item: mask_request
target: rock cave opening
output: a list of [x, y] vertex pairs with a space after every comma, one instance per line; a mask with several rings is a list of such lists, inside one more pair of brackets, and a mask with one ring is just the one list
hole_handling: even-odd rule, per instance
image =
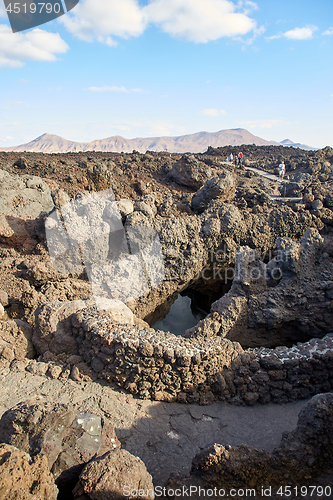
[[184, 336], [186, 330], [194, 327], [210, 313], [211, 305], [229, 291], [232, 284], [232, 280], [211, 283], [207, 284], [202, 278], [178, 294], [177, 292], [170, 297], [145, 319], [154, 329], [172, 333], [180, 336]]

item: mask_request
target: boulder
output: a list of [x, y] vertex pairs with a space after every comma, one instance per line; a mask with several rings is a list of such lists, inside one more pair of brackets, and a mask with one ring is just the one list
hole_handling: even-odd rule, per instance
[[37, 262], [32, 265], [23, 273], [22, 272], [22, 277], [30, 282], [34, 287], [39, 288], [51, 281], [56, 282], [66, 278], [68, 274], [61, 274], [55, 270], [53, 268], [48, 262]]
[[211, 168], [204, 163], [199, 161], [192, 155], [184, 154], [182, 158], [175, 163], [172, 168], [168, 173], [168, 177], [180, 185], [186, 186], [195, 190], [201, 188], [208, 179], [212, 177], [212, 172]]
[[313, 202], [315, 198], [313, 194], [311, 193], [305, 193], [303, 196], [303, 200], [302, 200], [304, 204], [308, 204]]
[[284, 184], [279, 187], [279, 190], [282, 196], [284, 196], [284, 192], [286, 197], [298, 197], [302, 194], [306, 187], [308, 187], [311, 183], [311, 175], [307, 173], [300, 173], [295, 176], [293, 180], [286, 185]]
[[45, 456], [49, 467], [57, 483], [61, 485], [79, 476], [85, 463], [95, 456], [99, 456], [113, 449], [120, 448], [120, 444], [116, 436], [113, 426], [110, 421], [89, 413], [79, 413], [66, 405], [49, 402], [28, 401], [20, 403], [4, 413], [0, 421], [0, 441], [12, 445], [33, 457], [40, 456]]
[[131, 200], [125, 198], [118, 201], [117, 204], [118, 209], [122, 218], [123, 219], [127, 217], [128, 215], [132, 213], [134, 209], [133, 204], [131, 201]]
[[321, 200], [317, 199], [311, 202], [311, 209], [314, 210], [319, 210], [323, 208], [323, 204]]
[[76, 315], [79, 311], [89, 307], [104, 311], [113, 322], [134, 325], [134, 316], [132, 311], [120, 300], [113, 300], [102, 297], [96, 297], [79, 300], [63, 302], [49, 302], [38, 307], [35, 312], [36, 324], [33, 334], [32, 341], [38, 353], [43, 354], [48, 351], [54, 354], [78, 355], [78, 346], [76, 338], [73, 332], [73, 326], [76, 328], [81, 326], [78, 322]]
[[210, 201], [217, 198], [222, 202], [233, 201], [235, 194], [235, 184], [234, 179], [232, 175], [229, 171], [224, 171], [219, 177], [215, 177], [207, 180], [203, 187], [195, 194], [192, 200], [191, 208], [195, 211], [200, 213], [204, 211], [208, 206]]
[[36, 353], [32, 343], [32, 329], [28, 323], [17, 319], [12, 320], [0, 321], [0, 357], [3, 357], [9, 361], [13, 361], [14, 359], [21, 360], [25, 358], [33, 359]]
[[16, 247], [23, 251], [28, 252], [33, 249], [37, 242], [35, 238], [35, 221], [30, 219], [26, 219], [8, 215], [0, 214], [0, 242], [12, 247]]
[[129, 324], [134, 325], [134, 317], [133, 313], [122, 301], [113, 299], [109, 299], [98, 297], [95, 298], [98, 309], [104, 310], [113, 321], [117, 323]]
[[80, 479], [73, 492], [74, 498], [78, 500], [85, 494], [87, 499], [96, 500], [120, 500], [126, 497], [130, 499], [134, 499], [138, 498], [148, 500], [154, 500], [154, 488], [151, 475], [148, 472], [145, 465], [140, 458], [134, 456], [125, 450], [115, 450], [109, 452], [102, 456], [92, 460], [85, 467], [80, 475]]
[[38, 307], [35, 313], [36, 321], [36, 325], [33, 334], [32, 341], [38, 353], [43, 354], [47, 351], [57, 354], [66, 354], [71, 355], [78, 354], [78, 348], [76, 340], [72, 332], [72, 316], [89, 305], [94, 305], [93, 299], [86, 299], [67, 302], [49, 302]]
[[70, 202], [70, 198], [68, 194], [63, 190], [58, 188], [52, 191], [51, 194], [54, 204], [55, 208], [59, 209], [64, 205], [65, 205]]
[[39, 177], [26, 175], [22, 176], [11, 174], [4, 170], [0, 170], [0, 197], [1, 201], [0, 210], [0, 242], [6, 243], [10, 246], [18, 247], [26, 251], [31, 251], [36, 244], [34, 227], [36, 218], [43, 212], [49, 213], [53, 210], [54, 205], [50, 189], [44, 180]]
[[8, 295], [5, 291], [0, 289], [0, 303], [5, 307], [9, 304], [8, 299]]
[[54, 479], [48, 468], [47, 460], [45, 456], [38, 456], [32, 461], [30, 456], [14, 447], [7, 444], [0, 444], [0, 500], [57, 500], [58, 493], [58, 489], [54, 482]]
[[20, 157], [14, 164], [14, 166], [16, 166], [21, 169], [24, 169], [28, 167], [28, 165], [27, 161], [24, 157]]
[[54, 207], [50, 189], [44, 180], [39, 177], [26, 175], [22, 176], [11, 174], [4, 170], [0, 170], [0, 193], [1, 203], [0, 214], [21, 218], [37, 218], [41, 212], [51, 212]]
[[153, 210], [152, 209], [150, 205], [142, 201], [138, 201], [134, 203], [134, 210], [137, 211], [141, 212], [148, 217], [153, 218], [154, 216]]

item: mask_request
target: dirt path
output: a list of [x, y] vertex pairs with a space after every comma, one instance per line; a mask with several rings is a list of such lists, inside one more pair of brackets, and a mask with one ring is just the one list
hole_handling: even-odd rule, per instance
[[[245, 169], [253, 172], [258, 175], [276, 183], [280, 184], [282, 183], [286, 185], [289, 181], [290, 180], [284, 179], [280, 180], [279, 176], [274, 175], [259, 169], [252, 167], [244, 166]], [[280, 195], [270, 195], [272, 199], [272, 200], [276, 201], [287, 202], [301, 203], [303, 198], [299, 197], [283, 197]]]
[[306, 402], [301, 400], [293, 404], [277, 405], [270, 404], [251, 407], [240, 407], [218, 402], [208, 406], [172, 404], [136, 399], [130, 395], [116, 391], [106, 384], [92, 383], [79, 383], [71, 380], [61, 381], [33, 375], [25, 371], [15, 372], [0, 368], [0, 416], [8, 409], [22, 401], [38, 398], [43, 401], [55, 401], [66, 404], [73, 404], [78, 410], [108, 417], [113, 423], [124, 448], [143, 460], [153, 477], [155, 486], [163, 486], [171, 473], [188, 474], [193, 457], [202, 449], [215, 443], [235, 445], [247, 444], [257, 448], [272, 451], [279, 443], [283, 432], [295, 429], [299, 412]]

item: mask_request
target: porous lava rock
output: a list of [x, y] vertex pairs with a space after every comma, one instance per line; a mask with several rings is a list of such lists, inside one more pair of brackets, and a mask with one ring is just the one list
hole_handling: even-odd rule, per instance
[[49, 470], [47, 460], [45, 456], [37, 456], [32, 460], [28, 454], [8, 444], [0, 444], [0, 500], [57, 500], [58, 494], [58, 489], [54, 482], [54, 479]]
[[87, 464], [80, 475], [80, 479], [73, 492], [75, 500], [81, 500], [85, 499], [96, 500], [120, 500], [125, 497], [132, 500], [140, 498], [146, 500], [152, 500], [155, 498], [152, 477], [148, 472], [145, 465], [140, 458], [134, 456], [125, 450], [115, 450], [109, 452], [102, 456], [92, 460]]
[[[277, 256], [265, 265], [257, 252], [248, 247], [242, 247], [236, 255], [234, 280], [230, 291], [212, 305], [210, 315], [185, 333], [187, 337], [213, 338], [217, 334], [234, 341], [240, 342], [243, 347], [252, 347], [282, 345], [290, 345], [299, 341], [305, 342], [315, 336], [322, 336], [332, 331], [333, 311], [330, 295], [333, 284], [332, 266], [324, 251], [324, 239], [316, 229], [308, 229], [300, 241], [284, 238], [277, 238]], [[216, 334], [209, 326], [210, 319], [214, 313], [218, 313], [219, 329]]]
[[30, 325], [22, 320], [17, 319], [15, 320], [0, 321], [0, 358], [2, 357], [11, 362], [15, 359], [22, 360], [25, 358], [33, 359], [36, 353], [32, 343], [32, 329]]

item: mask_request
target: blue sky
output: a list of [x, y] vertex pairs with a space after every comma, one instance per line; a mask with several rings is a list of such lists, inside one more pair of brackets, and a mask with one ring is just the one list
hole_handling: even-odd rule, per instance
[[119, 135], [127, 138], [182, 134], [242, 127], [263, 138], [280, 141], [286, 138], [316, 147], [333, 146], [333, 0], [309, 2], [302, 0], [257, 1], [201, 0], [83, 0], [69, 13], [36, 29], [12, 34], [2, 0], [0, 0], [0, 146], [4, 147], [28, 142], [45, 132], [56, 134], [71, 140], [86, 141]]

